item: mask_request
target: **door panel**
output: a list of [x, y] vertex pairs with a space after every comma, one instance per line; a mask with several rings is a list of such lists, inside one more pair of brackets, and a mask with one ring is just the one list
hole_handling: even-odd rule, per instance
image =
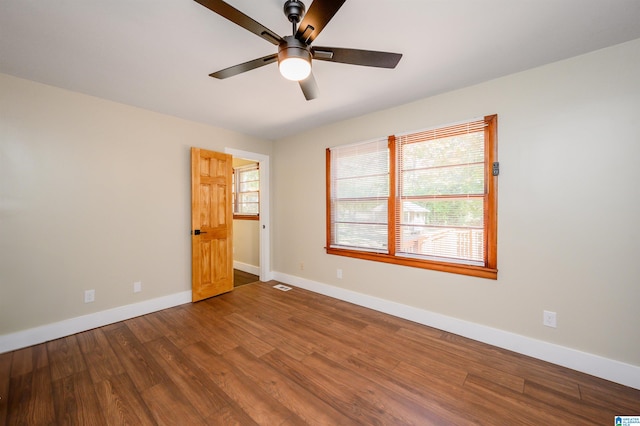
[[192, 192], [192, 298], [193, 302], [233, 290], [232, 223], [231, 189], [232, 175], [232, 159], [231, 155], [195, 148], [191, 148]]

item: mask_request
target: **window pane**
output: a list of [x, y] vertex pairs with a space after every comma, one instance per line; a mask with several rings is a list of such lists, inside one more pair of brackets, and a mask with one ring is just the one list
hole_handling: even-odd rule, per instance
[[434, 227], [424, 226], [420, 227], [414, 226], [400, 226], [400, 245], [398, 249], [399, 253], [412, 254], [423, 256], [434, 259], [454, 259], [472, 262], [483, 262], [484, 256], [484, 230], [471, 228], [467, 229], [460, 228]]
[[334, 208], [334, 221], [339, 222], [366, 223], [371, 223], [386, 224], [388, 220], [387, 209], [387, 203], [385, 199], [384, 201], [336, 201]]
[[338, 198], [354, 198], [377, 197], [387, 197], [389, 193], [388, 175], [371, 176], [355, 177], [335, 181], [335, 193]]
[[334, 228], [334, 234], [335, 238], [334, 245], [349, 248], [370, 249], [370, 250], [386, 252], [388, 238], [387, 227], [386, 223], [381, 225], [367, 224], [335, 223]]
[[402, 176], [402, 195], [406, 196], [427, 195], [447, 195], [470, 194], [483, 194], [484, 190], [484, 164], [474, 164], [427, 169], [409, 170], [405, 170]]
[[254, 181], [258, 181], [259, 179], [259, 173], [258, 169], [253, 169], [255, 170], [248, 171], [244, 171], [240, 172], [240, 180], [241, 182]]
[[415, 254], [437, 258], [444, 257], [473, 261], [482, 261], [484, 256], [483, 209], [483, 198], [472, 199], [437, 200], [419, 201], [403, 201], [401, 206], [400, 233], [400, 244], [397, 250], [403, 253]]
[[[405, 169], [438, 167], [450, 165], [484, 162], [484, 131], [467, 134], [418, 142], [411, 142], [403, 145], [403, 159], [402, 168]], [[405, 137], [400, 137], [402, 141]]]
[[234, 214], [239, 215], [259, 215], [259, 170], [256, 164], [246, 166], [242, 166], [234, 169], [234, 188], [235, 192], [233, 201], [234, 209]]
[[238, 208], [239, 210], [235, 213], [240, 214], [259, 214], [259, 204], [257, 203], [240, 203], [238, 204]]
[[[387, 142], [386, 141], [361, 144], [364, 146], [353, 146], [342, 148], [337, 148], [334, 152], [339, 151], [335, 164], [335, 175], [337, 179], [369, 175], [374, 171], [384, 171], [388, 170], [388, 149], [386, 149]], [[378, 150], [382, 147], [382, 151]]]
[[253, 193], [243, 193], [239, 194], [239, 197], [238, 202], [241, 203], [247, 203], [251, 202], [256, 203], [259, 201], [259, 194], [255, 192]]
[[257, 181], [251, 181], [247, 182], [244, 182], [240, 183], [239, 188], [239, 192], [259, 191], [259, 182]]
[[386, 252], [388, 247], [388, 215], [387, 210], [389, 190], [389, 158], [388, 141], [384, 139], [330, 150], [331, 156], [331, 178], [330, 185], [332, 233], [329, 245]]
[[472, 132], [464, 134], [457, 129], [455, 136], [445, 130], [445, 137], [437, 136], [438, 130], [407, 135], [399, 138], [399, 186], [400, 208], [396, 214], [398, 226], [396, 252], [430, 259], [451, 260], [473, 264], [483, 262], [485, 246], [484, 229], [485, 165], [484, 129], [476, 127]]
[[400, 225], [421, 225], [442, 226], [471, 227], [483, 227], [484, 216], [483, 203], [483, 197], [476, 198], [452, 199], [413, 200], [411, 201], [404, 200], [401, 205]]

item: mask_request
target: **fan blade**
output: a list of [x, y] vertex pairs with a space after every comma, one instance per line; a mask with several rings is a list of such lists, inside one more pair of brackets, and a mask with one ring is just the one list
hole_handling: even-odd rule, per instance
[[295, 38], [307, 44], [308, 45], [312, 43], [313, 41], [340, 8], [346, 0], [314, 0], [299, 25], [296, 33]]
[[365, 66], [385, 68], [395, 68], [403, 54], [384, 52], [344, 48], [324, 47], [315, 46], [311, 48], [314, 60], [320, 60]]
[[271, 55], [265, 56], [257, 59], [233, 66], [210, 74], [210, 76], [215, 78], [222, 79], [228, 78], [244, 72], [252, 70], [277, 61], [277, 54], [273, 54]]
[[282, 37], [281, 37], [261, 24], [246, 15], [228, 4], [221, 0], [194, 0], [198, 3], [225, 18], [229, 20], [275, 45], [279, 45], [282, 41]]
[[315, 99], [318, 95], [318, 87], [315, 80], [313, 73], [311, 73], [306, 79], [299, 81], [299, 84], [307, 101]]

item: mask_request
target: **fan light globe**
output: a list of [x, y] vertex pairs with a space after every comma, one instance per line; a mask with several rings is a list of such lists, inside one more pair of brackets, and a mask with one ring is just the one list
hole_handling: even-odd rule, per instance
[[309, 75], [311, 71], [311, 64], [306, 60], [302, 58], [292, 57], [282, 60], [279, 64], [279, 68], [281, 75], [285, 78], [289, 80], [296, 81], [300, 81], [306, 79]]
[[299, 81], [306, 79], [311, 74], [311, 64], [312, 56], [309, 47], [305, 44], [297, 39], [293, 36], [285, 36], [279, 45], [278, 52], [278, 62], [281, 75], [288, 80]]

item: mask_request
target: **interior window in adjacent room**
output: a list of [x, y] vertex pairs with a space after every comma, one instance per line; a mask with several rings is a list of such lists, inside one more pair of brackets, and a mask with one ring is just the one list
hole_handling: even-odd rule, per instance
[[260, 184], [259, 177], [259, 170], [258, 163], [251, 164], [233, 168], [233, 183], [232, 187], [233, 209], [234, 219], [259, 219], [260, 202], [259, 189]]

